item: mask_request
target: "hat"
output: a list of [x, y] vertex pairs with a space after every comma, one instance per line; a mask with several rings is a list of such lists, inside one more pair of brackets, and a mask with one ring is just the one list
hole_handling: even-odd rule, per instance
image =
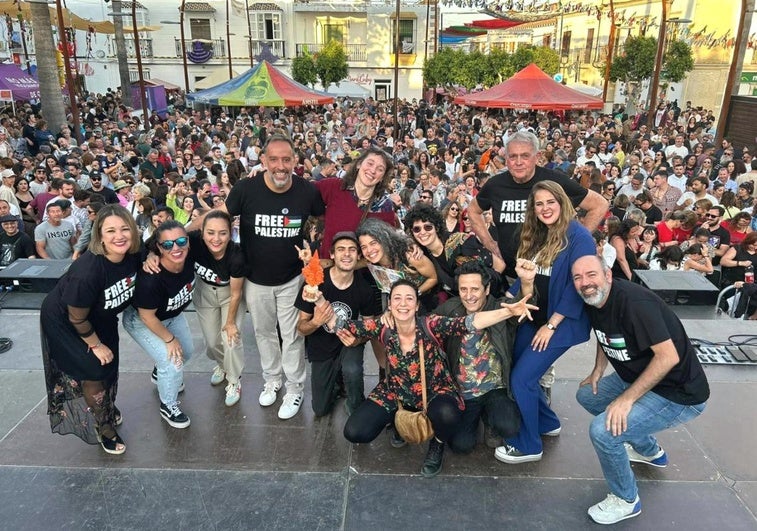
[[355, 233], [351, 231], [340, 231], [335, 234], [332, 239], [332, 248], [337, 241], [345, 239], [348, 239], [352, 241], [359, 247], [359, 242]]
[[405, 188], [408, 189], [414, 190], [417, 188], [417, 184], [415, 180], [411, 179], [408, 179], [405, 184]]
[[738, 185], [739, 188], [743, 188], [749, 192], [751, 194], [754, 190], [754, 186], [752, 182], [748, 181], [745, 181]]
[[117, 191], [123, 188], [131, 186], [131, 185], [124, 180], [118, 180], [114, 183], [113, 188], [116, 192]]
[[10, 214], [0, 217], [0, 223], [11, 222], [15, 221], [18, 222], [18, 218]]
[[2, 178], [11, 177], [15, 177], [15, 175], [12, 169], [7, 169], [0, 171], [0, 177]]

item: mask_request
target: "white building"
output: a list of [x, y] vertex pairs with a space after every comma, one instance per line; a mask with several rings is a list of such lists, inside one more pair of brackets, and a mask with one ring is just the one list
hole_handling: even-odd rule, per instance
[[[141, 0], [135, 3], [137, 27], [155, 27], [155, 31], [140, 31], [140, 46], [144, 78], [165, 81], [184, 88], [184, 69], [186, 64], [190, 92], [194, 91], [196, 83], [210, 76], [221, 82], [228, 79], [229, 63], [236, 74], [247, 70], [266, 46], [277, 59], [273, 63], [286, 73], [290, 72], [291, 60], [306, 49], [312, 54], [332, 38], [344, 43], [348, 55], [349, 79], [367, 88], [376, 100], [393, 98], [396, 90], [400, 97], [420, 99], [422, 90], [422, 69], [426, 53], [433, 53], [434, 7], [414, 0], [401, 2], [399, 29], [402, 44], [399, 59], [399, 83], [394, 85], [394, 40], [396, 4], [388, 0], [333, 0], [329, 1], [289, 0], [263, 2], [252, 0], [213, 0], [203, 2], [168, 0]], [[77, 31], [77, 72], [84, 87], [91, 92], [101, 93], [120, 84], [113, 35]], [[112, 4], [96, 0], [68, 0], [67, 7], [79, 16], [94, 21], [108, 20]], [[22, 65], [25, 61], [22, 49], [7, 42], [7, 36], [0, 36], [0, 60], [14, 60]], [[133, 35], [125, 32], [132, 81], [138, 78]], [[131, 15], [132, 2], [122, 1], [122, 11], [129, 15], [121, 17], [125, 28], [132, 27]], [[184, 5], [183, 27], [187, 58], [182, 61], [181, 30], [181, 9]], [[27, 42], [30, 59], [34, 65], [33, 42], [30, 37]], [[427, 25], [427, 11], [432, 22]]]

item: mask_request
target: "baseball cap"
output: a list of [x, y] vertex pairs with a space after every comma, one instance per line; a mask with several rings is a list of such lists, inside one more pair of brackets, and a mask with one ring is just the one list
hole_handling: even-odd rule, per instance
[[340, 240], [347, 239], [352, 241], [359, 247], [359, 242], [357, 237], [355, 233], [351, 231], [341, 231], [336, 233], [332, 239], [332, 251], [336, 242]]

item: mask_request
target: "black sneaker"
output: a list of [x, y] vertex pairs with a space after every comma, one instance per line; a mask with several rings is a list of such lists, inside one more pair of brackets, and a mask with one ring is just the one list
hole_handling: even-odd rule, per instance
[[[151, 375], [151, 380], [154, 385], [157, 385], [158, 381], [158, 375], [157, 368], [158, 367], [154, 366]], [[183, 380], [179, 388], [178, 392], [181, 393], [185, 391], [185, 386]]]
[[421, 470], [421, 474], [423, 477], [430, 478], [439, 474], [442, 468], [444, 449], [444, 443], [437, 441], [435, 437], [430, 440], [428, 450]]
[[190, 425], [190, 418], [180, 410], [178, 403], [171, 406], [161, 403], [160, 409], [160, 413], [163, 419], [172, 427], [181, 429], [186, 428]]
[[402, 437], [393, 425], [389, 427], [390, 435], [390, 445], [394, 448], [401, 448], [407, 445], [407, 443]]

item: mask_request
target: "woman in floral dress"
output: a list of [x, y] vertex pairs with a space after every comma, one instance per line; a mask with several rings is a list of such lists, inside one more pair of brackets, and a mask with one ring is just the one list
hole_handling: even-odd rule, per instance
[[368, 397], [349, 418], [344, 429], [344, 436], [353, 443], [366, 443], [375, 439], [388, 423], [392, 422], [399, 401], [405, 409], [422, 410], [422, 395], [419, 345], [423, 345], [428, 400], [426, 411], [436, 434], [431, 441], [421, 472], [426, 477], [435, 476], [441, 470], [444, 444], [456, 431], [460, 422], [463, 403], [448, 367], [441, 341], [448, 337], [482, 329], [513, 316], [530, 316], [529, 310], [536, 308], [526, 304], [525, 299], [513, 304], [504, 305], [501, 309], [473, 314], [465, 317], [449, 318], [436, 315], [418, 316], [419, 302], [415, 286], [406, 279], [395, 281], [390, 291], [388, 308], [394, 325], [390, 328], [383, 326], [379, 321], [368, 319], [336, 323], [337, 335], [346, 343], [363, 338], [379, 338], [387, 351], [387, 378], [380, 381]]

